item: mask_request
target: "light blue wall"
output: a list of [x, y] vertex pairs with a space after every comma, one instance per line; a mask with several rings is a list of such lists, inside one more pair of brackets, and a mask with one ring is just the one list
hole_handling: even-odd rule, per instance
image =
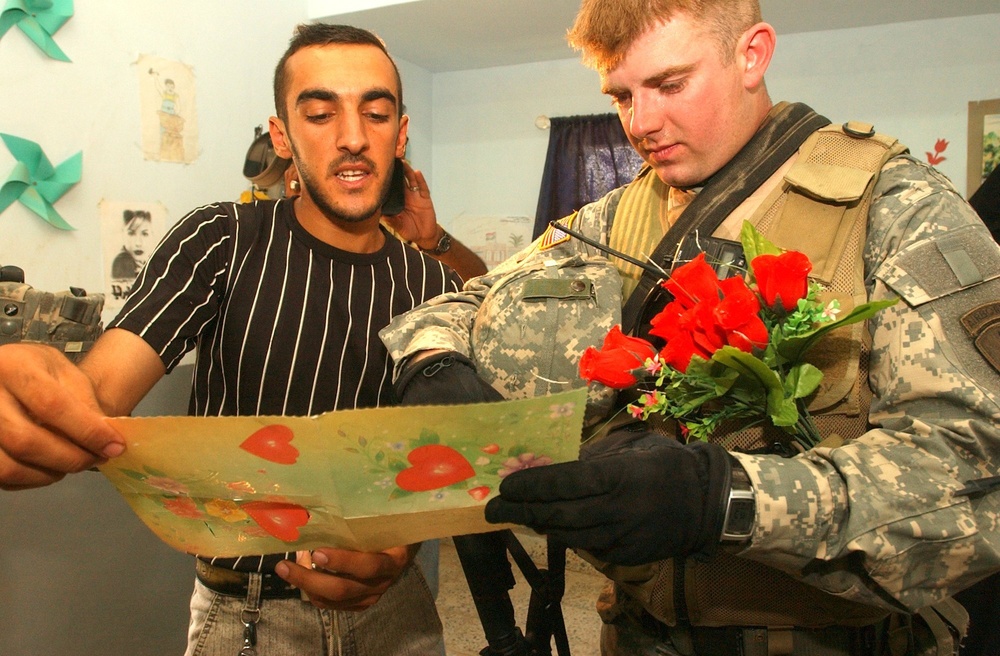
[[[273, 113], [271, 82], [274, 65], [287, 43], [295, 24], [305, 19], [305, 0], [245, 0], [238, 3], [187, 1], [131, 0], [127, 2], [76, 2], [76, 13], [54, 37], [73, 62], [50, 60], [15, 27], [0, 38], [0, 131], [38, 142], [55, 165], [82, 149], [83, 179], [56, 204], [57, 210], [77, 230], [59, 232], [16, 203], [0, 215], [0, 263], [21, 265], [32, 285], [54, 291], [72, 284], [96, 291], [103, 284], [98, 205], [102, 199], [131, 202], [164, 202], [172, 222], [202, 203], [237, 197], [249, 185], [242, 176], [243, 162], [255, 128]], [[194, 70], [200, 151], [197, 160], [190, 165], [144, 161], [140, 148], [138, 72], [135, 63], [141, 53], [186, 63]], [[0, 181], [5, 180], [15, 161], [0, 145]]]
[[[940, 168], [963, 192], [965, 188], [967, 102], [1000, 97], [1000, 13], [966, 18], [912, 22], [858, 29], [779, 35], [777, 51], [767, 78], [773, 100], [804, 101], [836, 122], [852, 119], [874, 122], [879, 130], [897, 136], [922, 158], [939, 137], [951, 141]], [[434, 196], [441, 222], [449, 226], [461, 221], [462, 215], [534, 215], [549, 133], [533, 126], [539, 114], [551, 116], [611, 112], [609, 101], [600, 94], [597, 76], [573, 59], [434, 75]]]

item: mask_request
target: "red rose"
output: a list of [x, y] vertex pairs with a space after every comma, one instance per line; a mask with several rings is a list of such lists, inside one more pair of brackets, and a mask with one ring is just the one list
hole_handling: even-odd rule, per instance
[[633, 372], [643, 366], [646, 359], [655, 355], [656, 351], [650, 343], [642, 339], [628, 336], [622, 333], [619, 326], [615, 326], [608, 332], [601, 350], [590, 347], [583, 353], [579, 365], [581, 376], [589, 382], [596, 381], [616, 389], [625, 389], [635, 384], [638, 380]]
[[706, 262], [704, 253], [700, 253], [697, 257], [673, 271], [668, 280], [662, 285], [685, 307], [691, 307], [697, 303], [712, 299], [717, 300], [719, 296], [719, 282], [715, 270]]
[[691, 358], [696, 355], [706, 360], [711, 357], [711, 353], [707, 353], [696, 345], [690, 333], [681, 333], [669, 342], [659, 353], [660, 359], [668, 365], [683, 373], [687, 371]]
[[650, 321], [650, 335], [660, 337], [667, 341], [671, 340], [681, 331], [686, 329], [684, 324], [687, 311], [683, 305], [678, 301], [675, 300], [670, 302], [656, 315]]
[[763, 254], [752, 259], [751, 265], [758, 289], [766, 304], [773, 309], [783, 308], [787, 313], [796, 307], [798, 300], [806, 296], [808, 289], [808, 275], [812, 268], [811, 261], [803, 254], [796, 251], [788, 251], [779, 255]]
[[724, 294], [723, 299], [715, 309], [714, 313], [720, 327], [725, 331], [728, 344], [749, 353], [755, 348], [762, 349], [766, 347], [769, 337], [767, 328], [759, 316], [760, 304], [757, 297], [741, 278], [735, 277], [721, 281], [720, 286]]

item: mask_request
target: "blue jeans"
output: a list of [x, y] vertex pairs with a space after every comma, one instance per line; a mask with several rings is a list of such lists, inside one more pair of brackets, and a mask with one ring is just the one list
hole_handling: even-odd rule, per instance
[[[410, 565], [373, 607], [361, 612], [349, 612], [322, 610], [298, 599], [265, 599], [260, 601], [259, 621], [256, 625], [256, 653], [260, 656], [430, 656], [444, 653], [442, 627], [430, 591], [418, 567]], [[186, 656], [236, 656], [244, 646], [244, 623], [248, 602], [246, 598], [230, 597], [214, 593], [196, 580], [191, 602], [191, 619]]]

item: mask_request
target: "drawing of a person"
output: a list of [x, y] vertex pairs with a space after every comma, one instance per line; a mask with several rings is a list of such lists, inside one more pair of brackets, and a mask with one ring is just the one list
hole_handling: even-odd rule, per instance
[[159, 73], [151, 67], [148, 72], [153, 78], [154, 84], [161, 100], [160, 108], [158, 112], [160, 121], [160, 156], [161, 160], [174, 161], [183, 161], [183, 132], [184, 120], [179, 113], [179, 95], [174, 80], [166, 77], [161, 86]]
[[152, 218], [150, 212], [143, 210], [124, 210], [122, 227], [123, 233], [122, 248], [111, 263], [111, 277], [114, 282], [115, 297], [126, 298], [134, 281], [145, 262], [155, 243], [152, 227]]

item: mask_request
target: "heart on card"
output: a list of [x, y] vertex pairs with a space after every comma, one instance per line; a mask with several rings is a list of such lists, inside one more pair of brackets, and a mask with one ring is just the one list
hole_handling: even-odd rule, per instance
[[488, 486], [479, 486], [474, 488], [467, 490], [467, 492], [474, 500], [479, 501], [483, 501], [490, 493], [492, 489]]
[[410, 452], [407, 457], [412, 466], [399, 472], [395, 479], [397, 487], [410, 492], [417, 492], [439, 489], [469, 479], [475, 475], [474, 469], [464, 456], [456, 450], [448, 446], [432, 444], [418, 447]]
[[256, 431], [240, 444], [241, 448], [252, 454], [269, 461], [279, 464], [294, 464], [297, 460], [299, 453], [298, 449], [291, 444], [294, 434], [289, 427], [278, 424], [266, 426]]
[[242, 509], [268, 534], [284, 542], [293, 542], [299, 539], [299, 528], [309, 523], [310, 514], [306, 509], [296, 504], [283, 502], [253, 501], [240, 505]]

